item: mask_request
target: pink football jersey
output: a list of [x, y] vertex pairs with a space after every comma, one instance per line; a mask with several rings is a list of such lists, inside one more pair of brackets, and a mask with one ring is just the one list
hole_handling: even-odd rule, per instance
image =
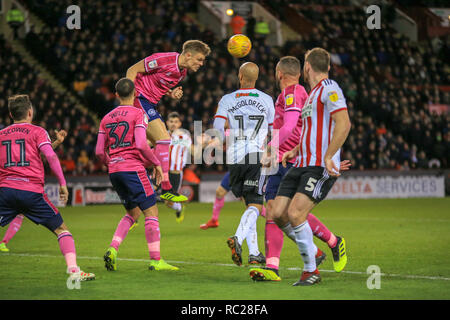
[[146, 73], [138, 73], [135, 82], [136, 93], [137, 95], [141, 94], [152, 103], [157, 104], [160, 100], [170, 89], [174, 87], [187, 75], [187, 69], [180, 70], [178, 64], [179, 53], [175, 52], [168, 52], [166, 53], [156, 53], [145, 58], [144, 61]]
[[[275, 117], [273, 127], [275, 129], [279, 129], [283, 126], [284, 122], [284, 118], [285, 112], [299, 112], [300, 116], [297, 125], [292, 133], [289, 137], [283, 144], [279, 146], [278, 159], [281, 161], [284, 153], [294, 148], [298, 145], [301, 132], [302, 121], [301, 116], [301, 111], [304, 104], [308, 96], [304, 87], [298, 84], [296, 84], [288, 87], [283, 90], [278, 97], [275, 106]], [[295, 158], [290, 161], [291, 162], [295, 162]]]
[[142, 127], [146, 129], [148, 125], [148, 118], [142, 110], [133, 106], [118, 106], [106, 115], [102, 120], [100, 124], [99, 134], [106, 134], [105, 148], [108, 148], [110, 160], [108, 167], [109, 173], [128, 171], [141, 171], [145, 170], [144, 163], [144, 159], [141, 155], [141, 153], [136, 147], [134, 133], [135, 127]]
[[12, 124], [0, 131], [0, 187], [6, 187], [28, 191], [39, 193], [43, 193], [44, 180], [45, 176], [44, 168], [40, 153], [40, 148], [46, 144], [52, 143], [46, 130], [41, 127], [26, 123]]

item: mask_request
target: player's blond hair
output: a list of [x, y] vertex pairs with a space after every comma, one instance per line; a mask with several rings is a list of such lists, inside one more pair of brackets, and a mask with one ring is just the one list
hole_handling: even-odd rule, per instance
[[8, 109], [14, 121], [15, 120], [16, 121], [25, 119], [30, 108], [32, 108], [32, 105], [28, 95], [24, 94], [18, 94], [12, 96], [8, 98]]
[[187, 53], [185, 52], [197, 53], [201, 53], [206, 56], [205, 57], [209, 55], [211, 51], [210, 47], [205, 43], [199, 40], [189, 40], [183, 43], [182, 54]]
[[317, 47], [313, 49], [306, 52], [305, 57], [305, 63], [308, 62], [311, 66], [314, 71], [322, 73], [328, 73], [330, 64], [330, 54], [325, 49]]
[[290, 75], [293, 76], [297, 76], [300, 74], [301, 70], [301, 65], [300, 60], [293, 56], [285, 56], [280, 59], [280, 60], [277, 65], [277, 68], [284, 74]]

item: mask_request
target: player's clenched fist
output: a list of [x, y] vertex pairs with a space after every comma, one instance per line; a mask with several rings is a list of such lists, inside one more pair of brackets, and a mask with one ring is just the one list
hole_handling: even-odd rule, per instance
[[63, 143], [65, 139], [67, 136], [67, 132], [64, 130], [59, 130], [61, 131], [55, 130], [56, 135], [56, 139], [59, 143]]
[[180, 99], [181, 99], [183, 95], [183, 91], [181, 86], [169, 91], [168, 94], [171, 98], [179, 100]]

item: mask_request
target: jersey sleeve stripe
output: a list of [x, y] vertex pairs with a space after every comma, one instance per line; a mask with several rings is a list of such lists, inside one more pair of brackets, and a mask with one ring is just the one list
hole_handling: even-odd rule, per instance
[[331, 136], [332, 119], [331, 116], [330, 118], [329, 116], [329, 120], [328, 133], [328, 145], [330, 144]]
[[169, 150], [169, 170], [172, 170], [172, 164], [173, 160], [172, 162], [173, 149], [173, 145], [170, 145]]
[[311, 158], [311, 152], [310, 148], [311, 142], [311, 133], [312, 121], [311, 116], [307, 118], [307, 125], [308, 125], [306, 137], [306, 154], [307, 152], [306, 158], [306, 162], [305, 166], [308, 166]]
[[305, 126], [306, 128], [304, 121], [302, 121], [302, 130], [300, 138], [299, 158], [299, 164], [297, 164], [301, 167], [302, 166], [303, 158], [303, 142], [305, 130]]
[[181, 159], [179, 160], [181, 160], [179, 168], [179, 171], [181, 171], [184, 165], [184, 153], [186, 148], [184, 147], [183, 147], [181, 155]]
[[298, 108], [296, 107], [292, 107], [294, 108], [285, 109], [285, 112], [294, 111], [300, 112], [302, 111]]
[[227, 117], [226, 117], [219, 115], [215, 115], [214, 118], [221, 118], [227, 120]]
[[46, 144], [50, 144], [51, 146], [51, 142], [47, 141], [45, 141], [38, 145], [38, 148], [40, 148], [44, 145]]
[[319, 166], [321, 165], [322, 155], [322, 142], [324, 114], [324, 104], [321, 100], [321, 97], [323, 90], [324, 87], [322, 87], [320, 92], [319, 93], [317, 101], [317, 122], [316, 143], [316, 159], [315, 166]]
[[145, 125], [141, 124], [137, 124], [137, 125], [134, 126], [137, 127], [141, 127], [146, 128]]
[[330, 114], [333, 115], [333, 114], [338, 112], [341, 111], [348, 109], [345, 107], [342, 108], [340, 108], [331, 112]]

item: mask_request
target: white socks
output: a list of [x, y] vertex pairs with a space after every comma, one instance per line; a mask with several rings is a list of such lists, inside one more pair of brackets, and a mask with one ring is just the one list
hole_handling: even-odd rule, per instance
[[251, 228], [246, 238], [246, 240], [249, 250], [249, 254], [251, 255], [258, 256], [260, 253], [258, 246], [257, 235], [256, 224], [256, 220], [255, 222]]
[[182, 207], [181, 203], [177, 203], [179, 202], [175, 203], [172, 203], [171, 208], [177, 211], [181, 211]]
[[295, 234], [291, 224], [288, 222], [286, 225], [281, 228], [281, 229], [292, 241], [296, 242], [295, 238]]
[[258, 217], [259, 213], [259, 210], [255, 207], [251, 206], [247, 208], [247, 209], [243, 214], [240, 221], [239, 225], [236, 231], [235, 235], [238, 239], [239, 244], [242, 245], [243, 241], [248, 237], [251, 232], [252, 227], [254, 226], [254, 232], [256, 235], [256, 221]]
[[305, 222], [296, 227], [292, 228], [295, 234], [295, 240], [300, 252], [302, 259], [304, 263], [304, 271], [311, 272], [315, 271], [317, 267], [316, 268], [315, 256], [317, 249], [313, 241], [313, 234], [307, 220]]

